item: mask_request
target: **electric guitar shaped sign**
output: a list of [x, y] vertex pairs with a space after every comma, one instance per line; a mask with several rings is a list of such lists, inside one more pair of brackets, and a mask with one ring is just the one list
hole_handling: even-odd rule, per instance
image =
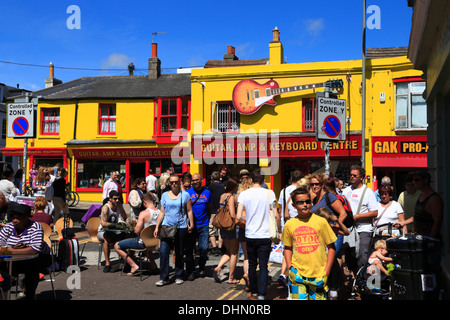
[[274, 80], [270, 80], [264, 84], [260, 84], [251, 79], [241, 80], [233, 89], [232, 101], [235, 108], [239, 113], [247, 115], [255, 113], [264, 105], [276, 106], [275, 97], [283, 93], [305, 90], [323, 87], [336, 88], [342, 88], [344, 82], [340, 79], [336, 80], [330, 80], [325, 82], [312, 84], [292, 86], [290, 87], [280, 88], [278, 83]]

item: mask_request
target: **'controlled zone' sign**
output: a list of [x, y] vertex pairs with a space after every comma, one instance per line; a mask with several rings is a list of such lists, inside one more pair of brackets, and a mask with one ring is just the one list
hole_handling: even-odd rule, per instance
[[339, 140], [346, 140], [346, 100], [322, 97], [317, 97], [317, 140], [330, 140], [334, 141]]
[[14, 103], [12, 104], [8, 104], [7, 115], [8, 130], [7, 131], [7, 137], [18, 138], [29, 138], [34, 137], [34, 103]]

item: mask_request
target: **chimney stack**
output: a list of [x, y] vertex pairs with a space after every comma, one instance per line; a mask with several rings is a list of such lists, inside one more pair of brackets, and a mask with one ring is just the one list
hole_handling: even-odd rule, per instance
[[158, 79], [161, 74], [161, 62], [157, 56], [157, 43], [152, 43], [152, 54], [151, 58], [148, 59], [148, 65], [149, 79]]
[[272, 31], [273, 37], [272, 41], [269, 44], [269, 48], [270, 56], [269, 61], [270, 65], [279, 65], [284, 63], [284, 52], [283, 47], [280, 40], [280, 31], [276, 26]]
[[232, 46], [228, 46], [227, 52], [228, 53], [224, 55], [223, 60], [239, 60], [239, 59], [235, 54], [235, 47]]
[[50, 62], [49, 69], [49, 77], [45, 79], [45, 88], [53, 87], [53, 86], [57, 85], [62, 84], [62, 81], [54, 77], [54, 66], [52, 62]]

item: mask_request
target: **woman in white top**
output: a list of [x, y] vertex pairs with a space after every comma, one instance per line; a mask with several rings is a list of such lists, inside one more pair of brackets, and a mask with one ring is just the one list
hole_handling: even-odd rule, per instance
[[[392, 187], [388, 186], [382, 186], [379, 190], [381, 201], [378, 205], [378, 214], [374, 221], [374, 226], [377, 230], [376, 229], [376, 234], [384, 235], [388, 233], [388, 226], [381, 226], [384, 225], [390, 223], [400, 222], [404, 221], [404, 214], [403, 209], [400, 204], [392, 199], [393, 195], [393, 191]], [[400, 234], [400, 230], [393, 230], [392, 234], [396, 236]]]
[[[140, 233], [147, 227], [152, 225], [156, 225], [158, 216], [160, 211], [155, 206], [155, 197], [150, 193], [145, 193], [142, 198], [142, 202], [145, 209], [141, 211], [138, 217], [134, 232], [137, 236], [133, 238], [125, 239], [115, 243], [114, 248], [118, 255], [129, 264], [131, 268], [129, 273], [126, 275], [131, 276], [135, 274], [139, 271], [139, 267], [134, 261], [132, 256], [128, 255], [126, 251], [129, 249], [144, 249], [145, 245], [140, 237]], [[154, 258], [151, 252], [149, 252], [148, 258], [151, 264], [152, 270], [156, 270], [157, 268]]]
[[132, 220], [136, 220], [138, 217], [141, 211], [145, 209], [143, 205], [142, 198], [143, 196], [146, 192], [146, 181], [142, 178], [137, 178], [133, 183], [131, 186], [131, 190], [128, 197], [128, 201], [131, 208], [130, 216]]

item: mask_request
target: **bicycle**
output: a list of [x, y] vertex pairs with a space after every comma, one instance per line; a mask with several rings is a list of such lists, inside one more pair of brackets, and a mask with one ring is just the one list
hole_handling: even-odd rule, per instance
[[74, 207], [79, 204], [80, 198], [77, 192], [75, 191], [70, 190], [70, 186], [69, 183], [66, 187], [66, 202], [69, 207]]

